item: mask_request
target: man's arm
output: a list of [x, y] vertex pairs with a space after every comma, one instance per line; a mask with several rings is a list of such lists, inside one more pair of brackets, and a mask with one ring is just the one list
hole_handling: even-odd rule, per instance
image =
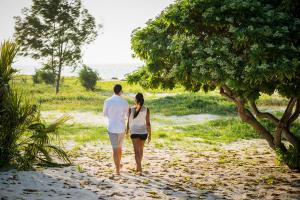
[[146, 121], [147, 130], [148, 134], [148, 143], [150, 143], [151, 139], [151, 130], [150, 115], [150, 111], [147, 107]]
[[105, 101], [103, 107], [103, 115], [106, 117], [108, 117], [108, 110], [107, 105], [107, 101]]

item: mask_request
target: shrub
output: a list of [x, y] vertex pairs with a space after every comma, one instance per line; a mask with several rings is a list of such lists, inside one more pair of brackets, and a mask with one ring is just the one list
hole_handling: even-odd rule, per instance
[[52, 86], [55, 82], [56, 77], [54, 73], [52, 71], [48, 70], [43, 70], [42, 68], [41, 73], [41, 79], [47, 84], [51, 84]]
[[52, 156], [55, 155], [67, 163], [71, 163], [66, 153], [58, 146], [53, 145], [52, 142], [58, 136], [57, 128], [69, 118], [65, 116], [61, 118], [54, 123], [47, 126], [43, 124], [40, 118], [40, 113], [36, 105], [31, 104], [23, 95], [10, 87], [10, 81], [16, 71], [11, 67], [14, 57], [18, 50], [16, 43], [6, 41], [0, 45], [0, 124], [0, 167], [12, 164], [17, 166], [18, 168], [25, 169], [31, 168], [35, 164], [55, 164], [52, 159]]
[[79, 78], [82, 86], [86, 88], [86, 90], [94, 90], [96, 85], [97, 81], [98, 80], [100, 79], [96, 71], [92, 70], [92, 69], [85, 65], [84, 64], [83, 69], [80, 70], [79, 74]]
[[33, 82], [37, 84], [37, 83], [41, 83], [43, 82], [47, 84], [53, 85], [55, 83], [56, 77], [55, 73], [54, 73], [51, 71], [47, 69], [38, 69], [40, 70], [36, 70], [34, 75], [32, 76]]
[[33, 83], [38, 84], [42, 83], [43, 82], [41, 78], [41, 70], [39, 70], [35, 69], [35, 74], [33, 75], [32, 76]]
[[290, 169], [300, 169], [300, 159], [299, 152], [291, 145], [290, 144], [288, 148], [285, 153], [279, 148], [276, 149], [276, 151], [277, 161], [281, 164], [285, 163], [286, 164], [287, 164]]

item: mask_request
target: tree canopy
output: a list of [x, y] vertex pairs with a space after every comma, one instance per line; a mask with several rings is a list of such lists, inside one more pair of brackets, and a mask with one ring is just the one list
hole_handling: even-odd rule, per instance
[[43, 62], [45, 68], [51, 69], [57, 75], [56, 86], [56, 92], [59, 92], [59, 84], [62, 68], [67, 66], [76, 67], [81, 60], [82, 54], [82, 46], [91, 42], [95, 39], [97, 35], [95, 18], [82, 6], [81, 0], [33, 0], [32, 8], [24, 8], [22, 14], [23, 12], [24, 17], [16, 16], [15, 33], [16, 40], [21, 46], [21, 54], [25, 56], [28, 55]]
[[[268, 142], [273, 149], [277, 148], [287, 151], [281, 141], [282, 135], [292, 143], [296, 149], [300, 149], [299, 139], [292, 134], [289, 129], [290, 124], [296, 120], [300, 111], [300, 34], [299, 3], [295, 1], [281, 0], [272, 1], [268, 0], [179, 0], [165, 9], [162, 13], [153, 20], [148, 21], [147, 26], [133, 31], [132, 38], [132, 48], [136, 56], [144, 61], [145, 66], [127, 77], [129, 83], [138, 83], [145, 87], [160, 87], [172, 89], [177, 84], [181, 84], [187, 89], [195, 92], [201, 89], [206, 91], [220, 88], [220, 93], [236, 104], [238, 108], [238, 112], [242, 119], [256, 129]], [[286, 110], [280, 119], [269, 113], [261, 113], [255, 103], [262, 93], [272, 94], [276, 92], [290, 100]], [[262, 125], [256, 118], [265, 118], [270, 120], [278, 127], [272, 132]], [[247, 106], [253, 108], [251, 113]]]

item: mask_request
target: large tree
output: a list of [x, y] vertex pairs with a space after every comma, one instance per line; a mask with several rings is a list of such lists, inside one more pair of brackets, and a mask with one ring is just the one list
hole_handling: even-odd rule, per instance
[[89, 43], [95, 39], [97, 35], [95, 19], [82, 5], [81, 0], [33, 0], [31, 8], [24, 8], [22, 12], [24, 17], [16, 16], [15, 35], [16, 40], [21, 47], [21, 54], [25, 56], [29, 55], [33, 58], [42, 61], [45, 68], [52, 70], [56, 75], [56, 93], [59, 92], [61, 74], [63, 67], [76, 67], [81, 60], [82, 54], [81, 47], [85, 44]]
[[[300, 140], [291, 130], [292, 123], [298, 118], [300, 111], [300, 26], [299, 12], [300, 8], [298, 1], [275, 0], [178, 0], [163, 11], [158, 17], [148, 22], [146, 27], [136, 29], [132, 35], [132, 48], [136, 56], [140, 58], [145, 62], [145, 66], [128, 76], [128, 81], [132, 83], [136, 82], [146, 87], [160, 87], [173, 89], [176, 84], [182, 84], [187, 90], [198, 91], [202, 88], [206, 91], [218, 88], [221, 94], [236, 104], [240, 118], [251, 126], [266, 139], [271, 148], [278, 151], [291, 168], [300, 168]], [[281, 117], [276, 116], [269, 112], [262, 112], [257, 105], [257, 101], [263, 93], [270, 95], [276, 93], [289, 100], [287, 106]], [[264, 126], [260, 119], [268, 120], [276, 127], [272, 130]], [[282, 143], [284, 137], [291, 145], [289, 149]]]

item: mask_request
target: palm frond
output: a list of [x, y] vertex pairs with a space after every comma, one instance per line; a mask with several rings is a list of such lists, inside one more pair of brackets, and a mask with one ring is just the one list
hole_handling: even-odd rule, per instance
[[45, 132], [50, 133], [58, 133], [55, 131], [59, 128], [58, 127], [62, 125], [67, 121], [71, 119], [71, 116], [69, 115], [64, 115], [51, 124], [46, 128]]
[[67, 154], [64, 150], [57, 146], [51, 145], [45, 145], [45, 147], [43, 147], [54, 153], [58, 156], [58, 158], [62, 159], [65, 163], [71, 164], [71, 160], [70, 160], [68, 155]]
[[19, 48], [17, 44], [11, 41], [5, 41], [0, 44], [0, 85], [7, 85], [10, 80], [11, 80], [13, 75], [16, 71], [16, 70], [12, 68], [12, 64], [15, 57], [17, 53]]

